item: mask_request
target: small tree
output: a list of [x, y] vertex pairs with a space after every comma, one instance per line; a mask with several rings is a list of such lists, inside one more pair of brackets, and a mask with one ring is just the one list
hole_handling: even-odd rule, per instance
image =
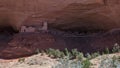
[[105, 49], [105, 54], [110, 54], [110, 52], [108, 48]]

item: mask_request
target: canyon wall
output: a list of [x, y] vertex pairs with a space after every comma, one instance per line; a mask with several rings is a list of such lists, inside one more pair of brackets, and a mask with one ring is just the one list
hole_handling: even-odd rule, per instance
[[0, 26], [11, 26], [14, 28], [18, 30], [19, 29], [21, 25], [28, 24], [41, 23], [40, 20], [48, 21], [50, 27], [56, 28], [58, 29], [69, 30], [67, 29], [76, 30], [76, 29], [83, 30], [107, 30], [115, 28], [119, 28], [120, 26], [120, 12], [119, 14], [120, 8], [120, 1], [118, 0], [0, 0]]

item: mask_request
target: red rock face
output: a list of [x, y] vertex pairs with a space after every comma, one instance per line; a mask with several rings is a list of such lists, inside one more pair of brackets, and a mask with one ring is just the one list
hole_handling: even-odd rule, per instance
[[120, 17], [119, 14], [119, 12], [118, 12], [120, 9], [117, 7], [120, 6], [118, 1], [117, 0], [111, 1], [106, 1], [108, 0], [104, 1], [104, 4], [95, 4], [97, 3], [87, 4], [73, 3], [69, 5], [62, 10], [49, 15], [50, 16], [46, 15], [46, 17], [51, 18], [56, 18], [56, 20], [52, 22], [52, 26], [55, 27], [61, 27], [61, 29], [78, 29], [82, 30], [80, 29], [89, 30], [96, 30], [94, 29], [99, 30], [99, 29], [104, 30], [108, 30], [114, 28], [119, 28], [120, 26], [119, 20], [120, 21], [118, 18]]
[[5, 42], [5, 40], [7, 37], [2, 40], [0, 37], [0, 58], [9, 59], [11, 59], [21, 57], [28, 56], [36, 53], [36, 50], [48, 49], [51, 48], [55, 49], [64, 50], [66, 48], [70, 50], [72, 49], [76, 49], [76, 48], [80, 51], [84, 53], [89, 53], [96, 52], [100, 51], [100, 52], [106, 49], [107, 48], [112, 49], [115, 44], [120, 44], [120, 30], [114, 30], [110, 31], [106, 33], [96, 35], [86, 36], [82, 36], [76, 37], [72, 36], [68, 37], [70, 36], [63, 37], [63, 35], [61, 36], [62, 35], [57, 35], [57, 36], [50, 33], [40, 33], [42, 32], [38, 33], [20, 33], [13, 36], [12, 39], [7, 39]]
[[42, 20], [47, 20], [51, 27], [62, 29], [77, 29], [92, 30], [96, 30], [101, 29], [106, 30], [114, 28], [118, 28], [120, 27], [120, 23], [119, 17], [120, 19], [120, 12], [119, 14], [120, 9], [120, 5], [119, 0], [58, 0], [33, 0], [13, 0], [0, 0], [0, 24], [3, 25], [12, 25], [15, 29], [19, 29], [20, 26], [25, 23], [35, 23], [31, 21]]
[[118, 0], [0, 0], [0, 25], [2, 32], [5, 32], [7, 36], [0, 38], [0, 58], [14, 58], [29, 55], [33, 54], [37, 48], [42, 49], [54, 48], [61, 49], [67, 48], [70, 49], [77, 48], [81, 51], [85, 52], [89, 52], [100, 51], [106, 48], [112, 48], [115, 43], [116, 43], [120, 44], [120, 31], [110, 32], [97, 36], [93, 36], [87, 37], [88, 36], [82, 37], [76, 37], [78, 38], [70, 37], [65, 37], [57, 36], [57, 37], [50, 34], [44, 33], [46, 34], [40, 34], [34, 33], [30, 34], [30, 33], [23, 35], [25, 34], [20, 34], [14, 35], [12, 39], [7, 39], [9, 34], [8, 32], [10, 32], [13, 30], [10, 26], [11, 29], [6, 33], [5, 29], [3, 27], [9, 27], [7, 28], [8, 30], [10, 25], [11, 26], [18, 31], [22, 24], [23, 25], [35, 25], [40, 23], [43, 21], [48, 21], [48, 25], [51, 27], [64, 30], [79, 30], [83, 31], [96, 30], [109, 30], [115, 28], [119, 28], [120, 26], [120, 1]]

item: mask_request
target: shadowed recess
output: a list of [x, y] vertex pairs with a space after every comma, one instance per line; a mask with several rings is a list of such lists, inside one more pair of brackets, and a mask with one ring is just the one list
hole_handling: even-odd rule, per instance
[[18, 33], [18, 31], [17, 31], [11, 26], [1, 26], [0, 29], [0, 36], [2, 34], [9, 35], [13, 35], [14, 33]]

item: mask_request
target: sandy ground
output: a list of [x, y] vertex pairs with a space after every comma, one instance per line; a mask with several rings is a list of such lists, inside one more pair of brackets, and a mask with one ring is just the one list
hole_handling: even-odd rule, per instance
[[14, 59], [8, 60], [0, 59], [0, 68], [52, 68], [52, 66], [56, 65], [58, 62], [57, 63], [56, 59], [51, 59], [50, 57], [46, 57], [48, 56], [46, 55], [41, 56], [41, 54], [36, 54], [38, 55], [34, 55], [29, 57], [20, 58], [18, 59]]
[[115, 56], [116, 57], [120, 57], [120, 53], [115, 53], [117, 54], [110, 54], [99, 56], [95, 58], [90, 61], [92, 64], [91, 68], [99, 68], [100, 65], [102, 60], [112, 58]]

